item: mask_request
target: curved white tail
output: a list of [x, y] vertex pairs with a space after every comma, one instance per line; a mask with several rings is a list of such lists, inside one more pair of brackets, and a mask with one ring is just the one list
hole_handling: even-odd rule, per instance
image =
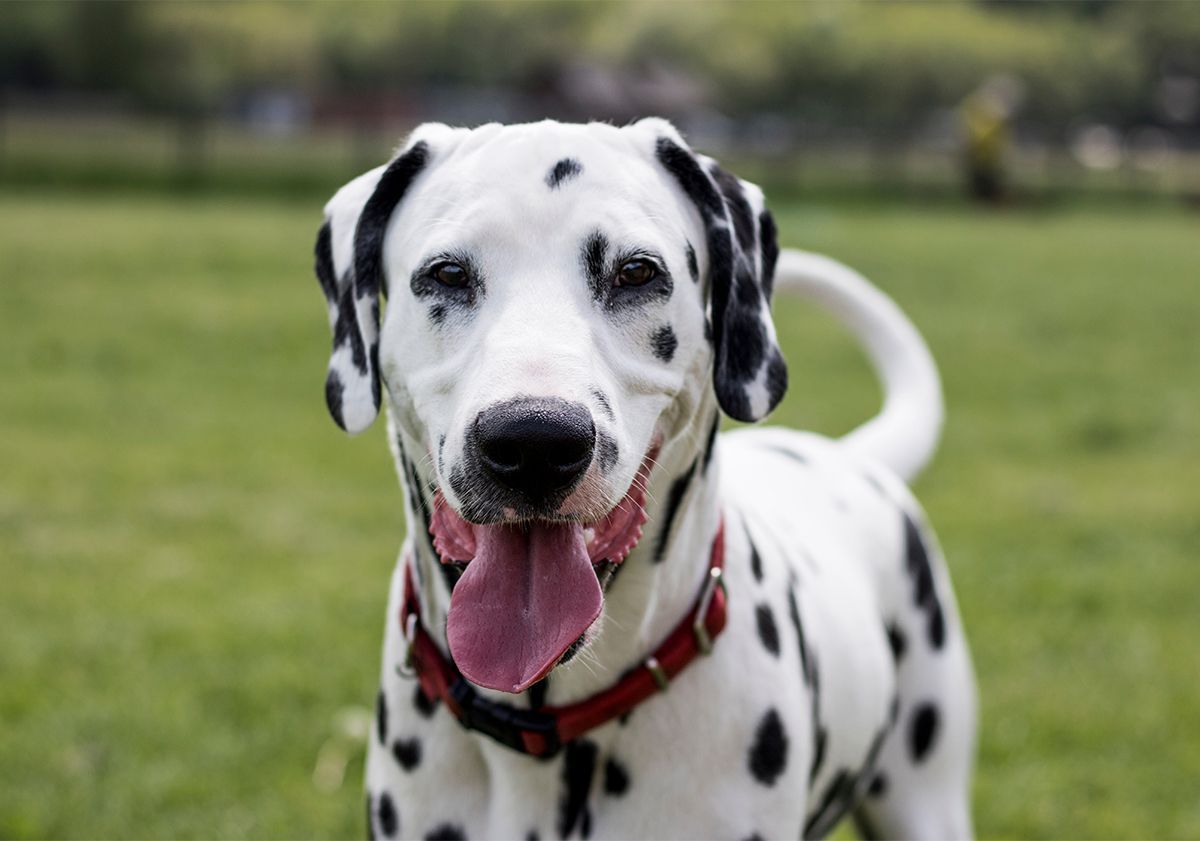
[[823, 256], [787, 248], [780, 253], [776, 274], [776, 289], [794, 292], [815, 302], [834, 315], [865, 345], [867, 353], [883, 384], [884, 402], [880, 413], [842, 438], [844, 444], [887, 465], [907, 482], [916, 476], [932, 457], [939, 439], [944, 413], [940, 380], [934, 359], [920, 334], [897, 305], [886, 295], [849, 267]]

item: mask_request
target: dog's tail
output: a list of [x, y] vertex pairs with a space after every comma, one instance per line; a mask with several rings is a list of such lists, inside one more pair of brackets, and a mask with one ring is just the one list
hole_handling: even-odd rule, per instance
[[929, 349], [912, 323], [889, 297], [849, 267], [826, 257], [787, 248], [780, 253], [776, 274], [776, 288], [796, 293], [815, 302], [838, 318], [863, 344], [883, 384], [884, 404], [878, 415], [847, 434], [841, 441], [851, 448], [890, 467], [907, 482], [916, 476], [932, 457], [939, 439], [944, 415], [940, 377]]

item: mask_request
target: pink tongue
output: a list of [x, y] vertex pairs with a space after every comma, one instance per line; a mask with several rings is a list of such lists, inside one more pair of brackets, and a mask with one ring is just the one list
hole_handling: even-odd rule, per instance
[[544, 676], [599, 615], [603, 604], [600, 586], [589, 559], [581, 525], [571, 523], [557, 524], [541, 523], [523, 529], [506, 525], [475, 526], [476, 553], [453, 590], [447, 624], [448, 641], [453, 659], [464, 676], [481, 686], [511, 693], [523, 691]]

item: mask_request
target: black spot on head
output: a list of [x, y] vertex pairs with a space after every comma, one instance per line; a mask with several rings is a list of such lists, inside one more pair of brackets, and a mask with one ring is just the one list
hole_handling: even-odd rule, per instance
[[374, 826], [374, 813], [371, 794], [368, 792], [365, 797], [365, 811], [367, 835], [368, 841], [375, 841], [376, 837]]
[[538, 832], [536, 829], [532, 829], [525, 835], [525, 841], [540, 841], [540, 837]]
[[699, 462], [698, 458], [690, 466], [685, 473], [675, 479], [668, 493], [666, 510], [656, 544], [652, 562], [659, 563], [663, 560], [669, 539], [673, 522], [684, 499]]
[[868, 794], [874, 798], [881, 798], [887, 793], [887, 778], [883, 772], [879, 772], [872, 779], [868, 789]]
[[392, 754], [395, 759], [405, 771], [411, 771], [419, 765], [422, 757], [422, 749], [420, 741], [414, 738], [405, 740], [396, 740], [392, 746]]
[[906, 649], [906, 638], [902, 630], [895, 623], [889, 623], [886, 628], [886, 632], [890, 649], [892, 653], [894, 661], [898, 663], [902, 658]]
[[909, 735], [909, 744], [912, 757], [914, 762], [920, 762], [927, 756], [934, 743], [938, 731], [939, 721], [939, 715], [936, 707], [928, 703], [924, 703], [917, 706], [914, 711], [911, 719]]
[[675, 333], [670, 325], [663, 325], [654, 332], [651, 338], [651, 344], [655, 356], [665, 363], [670, 363], [674, 356], [678, 343]]
[[596, 436], [596, 459], [601, 471], [607, 473], [617, 462], [619, 458], [619, 448], [614, 439], [603, 430], [598, 429]]
[[613, 758], [609, 758], [605, 764], [604, 771], [604, 791], [608, 794], [615, 796], [623, 795], [629, 788], [629, 775], [625, 768]]
[[428, 316], [433, 323], [440, 326], [445, 320], [447, 314], [447, 310], [444, 303], [438, 303], [429, 308]]
[[384, 836], [390, 838], [395, 836], [398, 828], [398, 816], [390, 796], [386, 791], [380, 793], [377, 810], [379, 829]]
[[759, 722], [749, 754], [749, 769], [756, 780], [766, 786], [773, 786], [786, 767], [788, 748], [788, 739], [781, 720], [776, 710], [772, 707]]
[[768, 605], [764, 603], [756, 606], [756, 620], [758, 632], [761, 641], [768, 652], [777, 658], [780, 653], [780, 644], [778, 632], [772, 611]]
[[688, 241], [685, 248], [687, 265], [690, 276], [694, 283], [700, 283], [699, 271], [696, 253], [692, 244]]
[[466, 841], [466, 836], [464, 830], [457, 826], [447, 823], [438, 826], [426, 833], [424, 837], [426, 841]]
[[576, 160], [572, 158], [565, 158], [558, 161], [547, 174], [545, 180], [550, 189], [556, 189], [565, 182], [579, 175], [582, 171], [582, 165]]
[[757, 832], [755, 832], [745, 838], [744, 841], [764, 841], [763, 837]]
[[377, 695], [376, 714], [377, 735], [380, 745], [386, 744], [388, 731], [388, 712], [385, 695], [381, 687]]
[[584, 739], [577, 739], [567, 744], [562, 772], [563, 793], [560, 799], [558, 827], [560, 837], [566, 839], [578, 825], [582, 825], [587, 808], [587, 802], [594, 774], [597, 757], [597, 749], [593, 743]]
[[597, 231], [589, 235], [584, 242], [581, 249], [581, 259], [593, 296], [597, 300], [604, 300], [608, 293], [610, 284], [608, 275], [607, 256], [609, 245], [607, 238], [601, 232]]
[[430, 699], [424, 692], [419, 683], [414, 687], [413, 706], [422, 717], [427, 719], [432, 716], [436, 708], [436, 702]]

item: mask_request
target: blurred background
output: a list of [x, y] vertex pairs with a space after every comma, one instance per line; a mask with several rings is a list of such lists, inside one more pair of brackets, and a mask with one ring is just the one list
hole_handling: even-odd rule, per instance
[[[982, 837], [1200, 837], [1200, 662], [1197, 658], [1200, 422], [1200, 4], [1188, 2], [962, 3], [6, 3], [0, 6], [0, 777], [0, 837], [363, 837], [362, 752], [378, 675], [387, 582], [405, 524], [380, 425], [350, 441], [327, 419], [322, 393], [329, 335], [310, 255], [323, 203], [341, 183], [380, 163], [415, 123], [670, 117], [695, 146], [766, 189], [785, 244], [825, 252], [859, 269], [895, 297], [927, 336], [944, 376], [949, 417], [940, 457], [916, 485], [949, 557], [976, 660], [984, 716], [974, 802]], [[838, 435], [870, 415], [879, 399], [874, 379], [853, 342], [803, 304], [783, 297], [774, 306], [794, 385], [773, 421]]]

